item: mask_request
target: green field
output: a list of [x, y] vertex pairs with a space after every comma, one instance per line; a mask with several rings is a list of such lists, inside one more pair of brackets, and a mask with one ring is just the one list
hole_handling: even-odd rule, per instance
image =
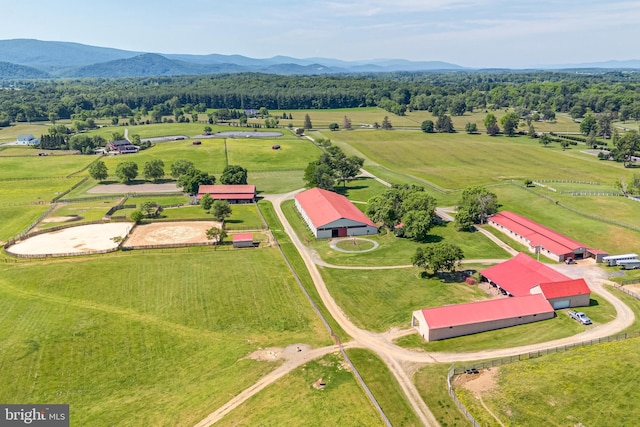
[[[250, 425], [271, 426], [294, 425], [331, 425], [350, 426], [381, 425], [382, 421], [374, 408], [361, 391], [352, 374], [346, 368], [342, 357], [335, 354], [330, 354], [320, 359], [309, 362], [268, 387], [226, 416], [216, 425], [227, 426]], [[321, 377], [326, 385], [321, 391], [311, 386]]]
[[56, 178], [28, 180], [0, 181], [0, 206], [6, 206], [21, 205], [43, 203], [49, 203], [62, 193], [67, 191], [74, 185], [78, 183], [81, 179], [76, 176], [71, 178]]
[[35, 178], [62, 178], [79, 171], [87, 166], [97, 158], [94, 156], [72, 155], [66, 156], [25, 157], [0, 157], [0, 180], [13, 179], [19, 178], [26, 179], [34, 179], [34, 186], [39, 181]]
[[[584, 425], [595, 426], [632, 425], [636, 423], [640, 412], [640, 392], [636, 386], [636, 380], [640, 379], [640, 354], [636, 351], [640, 342], [639, 338], [581, 348], [507, 365], [501, 366], [496, 374], [497, 385], [481, 396], [484, 403], [497, 419], [512, 425], [527, 426], [554, 425]], [[478, 398], [471, 392], [463, 387], [456, 387], [456, 394], [467, 408], [482, 425], [497, 425], [496, 420], [482, 407]]]
[[24, 205], [20, 206], [0, 206], [0, 241], [6, 241], [15, 236], [25, 231], [28, 226], [46, 212], [49, 206], [43, 205]]
[[320, 268], [322, 275], [331, 294], [348, 317], [359, 327], [378, 332], [385, 331], [392, 327], [409, 327], [412, 311], [423, 308], [488, 299], [489, 295], [476, 287], [460, 283], [446, 283], [437, 278], [422, 278], [418, 268], [412, 268], [385, 270], [348, 270], [325, 268]]
[[[303, 170], [311, 161], [316, 160], [321, 153], [319, 148], [306, 139], [286, 136], [275, 139], [249, 138], [226, 138], [229, 164], [240, 165], [250, 171], [297, 170]], [[282, 148], [278, 150], [271, 149], [276, 143]]]
[[[305, 343], [324, 346], [330, 343], [328, 335], [300, 291], [275, 248], [242, 252], [241, 258], [233, 251], [200, 251], [197, 257], [187, 251], [133, 253], [65, 262], [19, 264], [4, 269], [0, 282], [2, 313], [0, 367], [10, 372], [0, 390], [0, 399], [7, 402], [39, 401], [70, 403], [77, 424], [149, 424], [190, 425], [254, 382], [274, 367], [241, 358], [260, 347]], [[169, 409], [160, 411], [148, 401], [165, 402]]]

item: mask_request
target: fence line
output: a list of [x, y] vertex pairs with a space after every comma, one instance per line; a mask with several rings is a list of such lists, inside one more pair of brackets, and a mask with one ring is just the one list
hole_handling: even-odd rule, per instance
[[597, 186], [602, 184], [598, 182], [591, 182], [572, 180], [563, 180], [547, 179], [545, 180], [534, 180], [535, 182], [542, 183], [565, 183], [578, 184], [591, 185], [595, 185]]
[[[601, 343], [614, 342], [633, 338], [640, 337], [640, 332], [623, 333], [606, 337], [551, 348], [532, 352], [523, 353], [516, 355], [488, 361], [476, 363], [462, 367], [456, 367], [452, 366], [449, 370], [447, 376], [447, 385], [449, 394], [452, 398], [458, 407], [473, 424], [474, 427], [480, 426], [475, 419], [458, 398], [451, 384], [451, 378], [455, 375], [459, 375], [474, 369], [478, 370], [496, 367], [517, 362], [536, 358], [547, 355], [565, 352], [572, 349], [596, 345]], [[633, 296], [640, 299], [640, 295], [636, 296], [631, 292], [623, 290], [623, 292], [628, 293]]]
[[[346, 352], [337, 334], [335, 333], [318, 307], [311, 297], [280, 245], [275, 235], [272, 235], [275, 243], [288, 268], [294, 277], [297, 283], [315, 312], [339, 348], [343, 357], [350, 367], [356, 379], [373, 405], [376, 409], [387, 427], [393, 427], [390, 421], [366, 384]], [[267, 224], [266, 220], [258, 205], [256, 204], [259, 213], [264, 223]]]
[[631, 296], [636, 299], [640, 300], [640, 294], [629, 290], [623, 287], [626, 285], [635, 284], [640, 282], [640, 279], [636, 279], [634, 280], [622, 281], [620, 285], [616, 284], [613, 285], [615, 288], [624, 293]]
[[573, 196], [614, 196], [618, 197], [623, 195], [622, 194], [617, 192], [601, 192], [593, 191], [571, 190], [566, 190], [564, 191], [560, 191], [560, 194], [569, 194]]
[[52, 199], [52, 203], [56, 203], [58, 201], [63, 197], [68, 194], [76, 188], [83, 184], [84, 183], [90, 178], [86, 177], [85, 177], [70, 188], [64, 192]]
[[585, 213], [574, 208], [564, 204], [556, 200], [551, 197], [534, 190], [525, 186], [517, 184], [513, 179], [510, 184], [526, 190], [538, 196], [546, 199], [557, 205], [574, 213], [581, 216], [598, 221], [599, 221], [629, 229], [636, 231], [640, 231], [640, 227], [627, 224], [598, 216]]

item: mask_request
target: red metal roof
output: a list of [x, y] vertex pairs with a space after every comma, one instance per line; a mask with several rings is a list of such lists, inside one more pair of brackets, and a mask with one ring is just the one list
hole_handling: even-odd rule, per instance
[[241, 234], [234, 234], [232, 237], [232, 241], [234, 242], [249, 241], [253, 241], [253, 237], [252, 233], [243, 233]]
[[580, 295], [589, 294], [591, 293], [590, 289], [584, 279], [580, 278], [581, 279], [570, 280], [558, 282], [554, 282], [542, 283], [539, 285], [544, 295], [548, 299], [570, 297]]
[[374, 223], [345, 197], [333, 192], [318, 188], [314, 188], [300, 193], [295, 196], [309, 218], [317, 229], [340, 219], [346, 219], [368, 225], [372, 227], [377, 227]]
[[532, 247], [540, 245], [544, 248], [557, 255], [563, 255], [573, 253], [574, 249], [585, 248], [588, 246], [569, 238], [523, 216], [507, 211], [503, 211], [492, 216], [490, 220], [504, 227], [529, 240]]
[[554, 309], [542, 294], [537, 294], [511, 298], [502, 298], [484, 301], [453, 305], [444, 306], [422, 310], [423, 315], [430, 329], [434, 329], [458, 326], [513, 318], [524, 316], [553, 312]]
[[201, 185], [198, 190], [198, 194], [203, 194], [207, 193], [212, 195], [217, 194], [232, 194], [241, 193], [255, 195], [256, 191], [255, 185]]
[[559, 282], [571, 280], [570, 278], [537, 261], [523, 253], [520, 253], [513, 258], [497, 265], [484, 270], [480, 271], [481, 274], [514, 296], [518, 297], [530, 294], [530, 289], [538, 284], [550, 282]]

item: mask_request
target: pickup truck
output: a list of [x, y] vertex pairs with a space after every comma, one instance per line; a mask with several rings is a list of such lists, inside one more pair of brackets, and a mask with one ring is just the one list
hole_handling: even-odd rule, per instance
[[568, 314], [570, 317], [584, 325], [588, 325], [592, 324], [591, 320], [587, 315], [582, 312], [578, 312], [573, 310], [568, 310]]

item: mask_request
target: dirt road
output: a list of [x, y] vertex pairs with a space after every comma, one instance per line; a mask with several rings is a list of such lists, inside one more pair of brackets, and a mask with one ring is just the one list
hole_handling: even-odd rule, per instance
[[[383, 333], [375, 333], [358, 328], [347, 317], [330, 294], [318, 270], [318, 265], [334, 268], [344, 268], [323, 263], [319, 256], [302, 243], [287, 220], [281, 208], [281, 203], [294, 197], [299, 191], [278, 195], [265, 195], [266, 199], [272, 202], [277, 215], [287, 233], [298, 250], [313, 280], [315, 286], [325, 306], [351, 339], [345, 346], [362, 347], [374, 352], [382, 359], [399, 384], [417, 416], [425, 426], [438, 426], [439, 424], [421, 397], [412, 379], [413, 370], [408, 365], [413, 364], [449, 363], [511, 356], [605, 337], [619, 332], [632, 324], [635, 319], [634, 313], [621, 301], [605, 289], [603, 285], [606, 278], [601, 269], [595, 266], [559, 265], [551, 266], [569, 277], [584, 277], [594, 293], [600, 295], [614, 306], [617, 312], [616, 319], [606, 324], [597, 326], [577, 335], [549, 342], [510, 348], [462, 353], [434, 353], [413, 351], [397, 346], [392, 341], [399, 337], [414, 331], [396, 329]], [[250, 397], [270, 384], [305, 362], [297, 359], [287, 362], [246, 390], [210, 415], [196, 426], [209, 426]], [[319, 357], [332, 350], [333, 346], [311, 351], [305, 355], [305, 361], [309, 357]], [[513, 250], [490, 233], [484, 233], [510, 253], [515, 254]], [[381, 268], [405, 268], [408, 266], [387, 266]], [[347, 342], [348, 337], [340, 337], [343, 342]], [[501, 260], [472, 260], [488, 262]], [[348, 267], [353, 268], [371, 269], [369, 267]], [[449, 215], [445, 210], [442, 216]]]

